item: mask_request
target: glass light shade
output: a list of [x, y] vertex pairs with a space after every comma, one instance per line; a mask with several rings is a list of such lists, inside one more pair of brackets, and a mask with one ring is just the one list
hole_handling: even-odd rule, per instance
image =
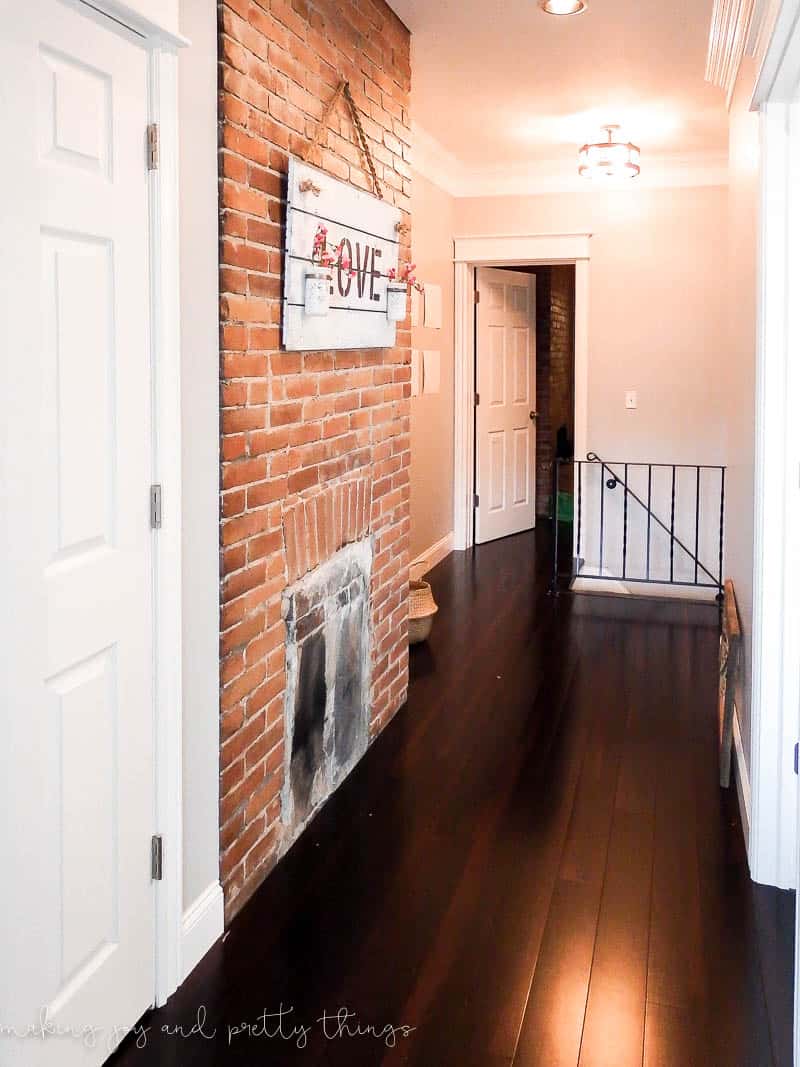
[[636, 177], [640, 172], [640, 148], [634, 144], [614, 141], [612, 136], [615, 127], [608, 127], [609, 135], [607, 142], [583, 145], [579, 153], [579, 175], [588, 178]]
[[549, 14], [558, 15], [564, 15], [579, 14], [587, 9], [587, 4], [586, 0], [539, 0], [539, 5], [542, 10]]

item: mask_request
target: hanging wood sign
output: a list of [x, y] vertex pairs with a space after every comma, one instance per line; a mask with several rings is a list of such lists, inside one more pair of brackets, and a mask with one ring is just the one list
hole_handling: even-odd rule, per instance
[[[286, 350], [352, 349], [394, 347], [397, 327], [387, 312], [387, 288], [390, 284], [388, 274], [398, 268], [400, 210], [297, 159], [289, 159], [288, 179], [282, 340]], [[333, 246], [344, 240], [344, 252], [351, 265], [350, 271], [334, 265], [326, 272], [312, 260], [315, 235], [320, 224], [326, 226], [328, 244]], [[322, 310], [318, 301], [311, 305], [312, 294], [307, 277], [329, 273], [330, 279], [316, 277], [314, 284], [325, 288], [327, 308]]]

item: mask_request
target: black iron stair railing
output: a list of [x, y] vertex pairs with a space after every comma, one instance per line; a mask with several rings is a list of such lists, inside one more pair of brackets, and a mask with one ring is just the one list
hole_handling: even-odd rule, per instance
[[[599, 580], [615, 579], [628, 583], [667, 585], [716, 589], [719, 597], [723, 592], [725, 466], [605, 461], [594, 452], [588, 452], [586, 460], [558, 459], [554, 464], [553, 491], [553, 569], [550, 593], [558, 594], [561, 575], [559, 567], [560, 497], [564, 468], [573, 467], [574, 519], [575, 526], [570, 577]], [[716, 575], [700, 559], [702, 483], [708, 481], [709, 471], [718, 474], [718, 487], [713, 487], [714, 515], [718, 515], [718, 569]], [[586, 562], [581, 551], [590, 551], [584, 531], [586, 501], [584, 487], [584, 469], [600, 469], [597, 527], [600, 533], [596, 545], [597, 575], [581, 569]], [[677, 472], [694, 471], [694, 550], [676, 532]], [[606, 491], [613, 493], [619, 486], [623, 488], [620, 573], [608, 568]], [[646, 517], [644, 574], [633, 574], [629, 568], [629, 501], [639, 506]], [[669, 496], [669, 524], [653, 508], [653, 470], [671, 472]], [[669, 537], [669, 574], [654, 574], [652, 566], [652, 535], [654, 527], [659, 528]], [[647, 470], [647, 500], [643, 499], [629, 484], [631, 468]], [[677, 548], [689, 560], [693, 570], [693, 580], [676, 577], [675, 554]], [[687, 512], [682, 508], [684, 520]]]

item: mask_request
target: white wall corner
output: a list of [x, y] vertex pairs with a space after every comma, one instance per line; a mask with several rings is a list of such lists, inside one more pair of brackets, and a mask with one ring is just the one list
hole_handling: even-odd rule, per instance
[[467, 183], [467, 171], [463, 164], [432, 135], [416, 122], [412, 121], [411, 127], [413, 152], [412, 165], [416, 172], [453, 196], [461, 196], [466, 195], [463, 191]]
[[452, 530], [411, 561], [410, 568], [415, 578], [420, 578], [431, 570], [454, 550], [454, 535]]
[[224, 901], [222, 888], [219, 882], [212, 882], [183, 913], [181, 939], [182, 980], [185, 980], [218, 939], [224, 933]]

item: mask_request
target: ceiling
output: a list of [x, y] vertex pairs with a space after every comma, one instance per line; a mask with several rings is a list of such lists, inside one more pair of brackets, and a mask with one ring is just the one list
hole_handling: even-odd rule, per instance
[[713, 0], [589, 0], [589, 11], [578, 16], [558, 17], [543, 14], [535, 0], [388, 0], [412, 32], [412, 116], [428, 146], [438, 143], [453, 164], [477, 173], [529, 166], [574, 172], [577, 149], [586, 141], [603, 140], [602, 123], [620, 123], [624, 137], [641, 145], [644, 177], [648, 157], [672, 157], [684, 166], [692, 156], [722, 157], [727, 147], [727, 117], [724, 93], [704, 81]]

